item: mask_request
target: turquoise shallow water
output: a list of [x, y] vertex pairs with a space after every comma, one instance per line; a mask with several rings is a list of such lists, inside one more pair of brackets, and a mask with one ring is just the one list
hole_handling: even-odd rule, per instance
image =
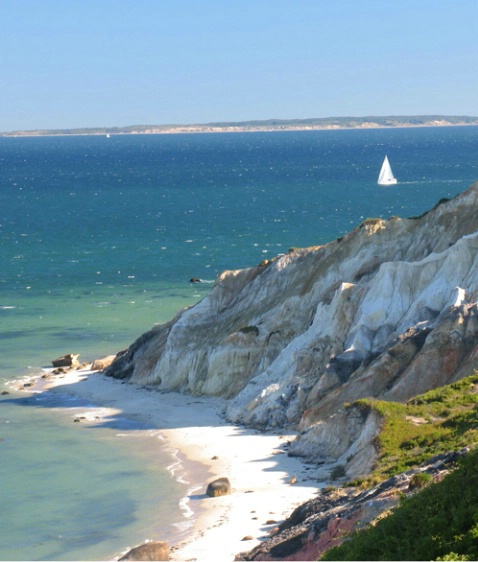
[[146, 288], [103, 286], [89, 288], [75, 287], [67, 289], [56, 288], [50, 291], [18, 291], [7, 297], [6, 304], [0, 312], [2, 330], [0, 338], [0, 378], [8, 380], [14, 376], [34, 371], [41, 367], [51, 366], [51, 360], [68, 352], [80, 353], [80, 360], [90, 360], [116, 352], [124, 348], [144, 331], [155, 324], [169, 320], [176, 312], [198, 300], [209, 291], [209, 285], [194, 286], [184, 282], [181, 286], [157, 283]]
[[[181, 531], [170, 524], [181, 520], [177, 499], [186, 493], [186, 485], [175, 482], [166, 469], [165, 459], [173, 464], [156, 432], [140, 432], [141, 426], [126, 420], [115, 427], [98, 429], [82, 424], [72, 423], [73, 415], [83, 404], [73, 398], [65, 396], [27, 396], [15, 393], [1, 399], [0, 430], [2, 437], [2, 460], [0, 471], [2, 484], [1, 551], [3, 560], [82, 560], [111, 559], [125, 548], [155, 537], [158, 532], [166, 532], [173, 538], [181, 535]], [[4, 406], [10, 415], [5, 417]], [[170, 494], [163, 494], [166, 487]]]
[[[170, 319], [179, 309], [195, 302], [208, 293], [212, 284], [189, 284], [191, 276], [211, 281], [223, 270], [251, 266], [296, 246], [320, 245], [347, 232], [369, 217], [415, 216], [429, 209], [440, 199], [461, 193], [478, 179], [478, 127], [453, 128], [196, 135], [102, 137], [0, 138], [0, 383], [37, 372], [57, 356], [74, 351], [86, 360], [121, 350], [152, 325]], [[153, 461], [143, 451], [151, 447], [135, 439], [133, 425], [124, 433], [113, 427], [99, 429], [77, 428], [71, 421], [72, 405], [68, 398], [42, 402], [21, 393], [0, 397], [0, 447], [3, 503], [0, 512], [0, 559], [102, 560], [150, 536], [176, 533], [172, 520], [184, 520], [178, 504], [187, 487], [174, 481], [167, 470], [172, 457], [162, 449]], [[376, 180], [385, 153], [400, 183], [392, 188], [377, 187]]]
[[[73, 290], [66, 295], [27, 296], [15, 300], [15, 307], [3, 310], [1, 345], [1, 381], [10, 394], [0, 396], [0, 462], [2, 508], [0, 512], [0, 560], [106, 560], [118, 555], [121, 551], [150, 539], [167, 539], [173, 543], [187, 533], [188, 521], [178, 502], [188, 493], [189, 485], [176, 479], [184, 470], [171, 471], [170, 467], [178, 462], [155, 429], [142, 428], [129, 420], [116, 421], [109, 427], [88, 428], [83, 424], [72, 423], [76, 412], [86, 405], [68, 395], [41, 395], [14, 391], [9, 383], [14, 379], [38, 374], [40, 366], [51, 366], [50, 360], [72, 350], [85, 360], [101, 357], [125, 347], [138, 335], [158, 320], [169, 319], [175, 312], [198, 298], [197, 289], [187, 286], [183, 292], [161, 286], [151, 294], [133, 293], [123, 299], [100, 287], [90, 298], [80, 297]], [[155, 313], [153, 304], [158, 300], [164, 302]]]

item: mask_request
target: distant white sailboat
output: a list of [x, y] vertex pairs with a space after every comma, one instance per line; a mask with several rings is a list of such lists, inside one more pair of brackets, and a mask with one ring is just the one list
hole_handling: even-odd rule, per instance
[[380, 172], [378, 179], [378, 185], [392, 185], [397, 184], [397, 180], [394, 176], [387, 156], [385, 156]]

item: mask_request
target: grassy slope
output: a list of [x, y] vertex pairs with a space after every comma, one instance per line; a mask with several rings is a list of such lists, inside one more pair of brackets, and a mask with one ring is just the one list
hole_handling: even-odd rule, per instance
[[[430, 486], [411, 498], [404, 498], [400, 506], [388, 517], [378, 522], [375, 526], [354, 534], [342, 546], [331, 549], [323, 556], [322, 560], [428, 560], [445, 559], [478, 560], [478, 449], [466, 456], [460, 468], [440, 482]], [[478, 375], [473, 375], [458, 382], [429, 392], [403, 404], [367, 399], [358, 401], [359, 408], [377, 410], [384, 418], [383, 430], [378, 440], [380, 459], [373, 474], [362, 481], [360, 485], [369, 485], [412, 468], [438, 454], [478, 443]]]
[[468, 445], [478, 443], [478, 373], [457, 382], [416, 397], [406, 404], [369, 399], [363, 399], [353, 404], [366, 411], [374, 408], [384, 419], [382, 431], [377, 441], [379, 452], [379, 461], [373, 474], [353, 484], [370, 485], [410, 469], [439, 454], [459, 449]]
[[478, 560], [478, 452], [476, 450], [463, 459], [460, 467], [439, 483], [431, 485], [412, 497], [403, 499], [400, 506], [389, 516], [381, 520], [374, 526], [355, 534], [341, 546], [331, 549], [321, 558], [324, 560]]

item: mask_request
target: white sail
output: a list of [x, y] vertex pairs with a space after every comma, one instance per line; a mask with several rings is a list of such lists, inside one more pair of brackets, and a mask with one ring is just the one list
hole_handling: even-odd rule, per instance
[[392, 185], [397, 184], [397, 180], [394, 176], [387, 156], [385, 156], [380, 173], [378, 179], [378, 185]]

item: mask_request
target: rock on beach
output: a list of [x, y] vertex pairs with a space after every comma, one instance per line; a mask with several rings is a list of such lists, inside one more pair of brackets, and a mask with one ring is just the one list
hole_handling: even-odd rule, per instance
[[52, 360], [53, 367], [67, 367], [72, 368], [80, 365], [79, 354], [70, 354], [65, 355], [56, 359]]
[[159, 541], [154, 542], [149, 542], [132, 549], [119, 559], [119, 561], [168, 561], [170, 558], [170, 548], [167, 542]]
[[95, 359], [92, 363], [91, 368], [92, 371], [102, 371], [112, 364], [111, 363], [115, 360], [116, 356], [117, 355], [110, 355], [99, 359]]
[[229, 479], [225, 477], [221, 477], [209, 483], [207, 487], [206, 494], [211, 497], [216, 497], [231, 494], [231, 485]]

